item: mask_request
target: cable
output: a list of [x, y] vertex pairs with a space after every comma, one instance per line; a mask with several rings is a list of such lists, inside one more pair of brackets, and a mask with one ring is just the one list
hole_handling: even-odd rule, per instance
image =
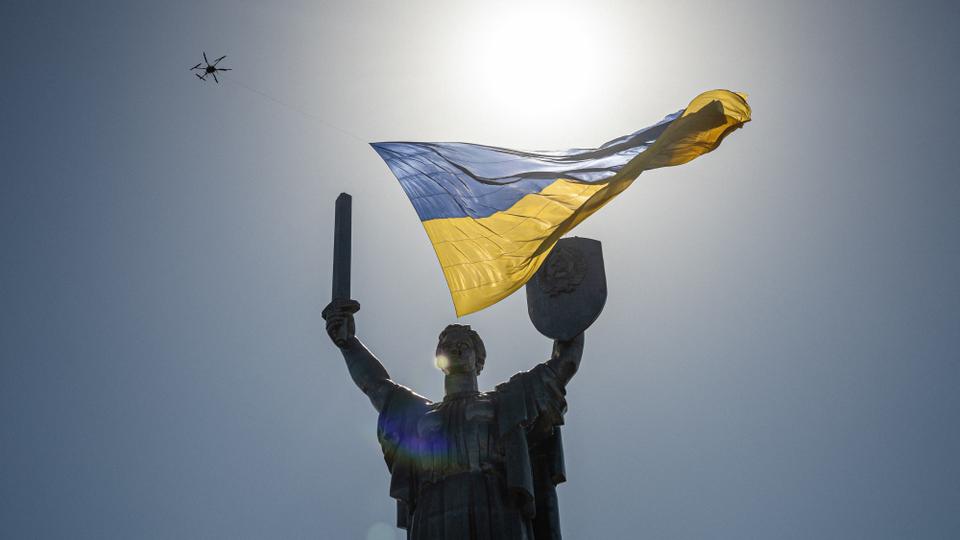
[[330, 129], [337, 131], [354, 139], [366, 145], [368, 141], [352, 132], [331, 123], [321, 117], [301, 109], [241, 82], [235, 75], [226, 76], [222, 73], [219, 78], [232, 83], [243, 89], [267, 99], [276, 104], [298, 113], [319, 123]]

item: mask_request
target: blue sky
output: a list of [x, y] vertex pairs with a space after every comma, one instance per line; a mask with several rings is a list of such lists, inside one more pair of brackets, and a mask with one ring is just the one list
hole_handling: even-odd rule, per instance
[[[14, 538], [396, 538], [387, 474], [375, 437], [375, 411], [350, 381], [339, 354], [326, 340], [319, 312], [329, 298], [333, 200], [341, 190], [354, 194], [354, 294], [362, 304], [357, 331], [397, 380], [434, 399], [442, 396], [442, 378], [432, 360], [437, 334], [455, 317], [438, 265], [413, 209], [389, 171], [364, 140], [455, 140], [529, 149], [593, 146], [660, 120], [705, 89], [728, 88], [749, 93], [755, 119], [714, 153], [681, 167], [651, 171], [576, 231], [603, 242], [610, 296], [604, 313], [588, 334], [582, 369], [571, 384], [565, 441], [569, 481], [559, 489], [563, 529], [568, 538], [950, 539], [960, 536], [960, 193], [955, 128], [960, 118], [956, 23], [960, 8], [952, 2], [712, 2], [472, 3], [458, 2], [8, 2], [0, 6], [0, 246], [0, 536]], [[483, 335], [489, 357], [479, 384], [485, 389], [547, 358], [551, 344], [529, 324], [522, 294], [463, 320]], [[205, 50], [236, 70], [219, 86], [200, 83], [187, 72]]]

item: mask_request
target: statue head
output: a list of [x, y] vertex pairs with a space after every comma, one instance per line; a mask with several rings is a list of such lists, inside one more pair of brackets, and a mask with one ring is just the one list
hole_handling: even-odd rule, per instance
[[437, 365], [445, 374], [458, 373], [467, 373], [471, 372], [478, 374], [482, 371], [485, 361], [485, 349], [479, 334], [466, 325], [450, 324], [440, 334], [436, 352]]

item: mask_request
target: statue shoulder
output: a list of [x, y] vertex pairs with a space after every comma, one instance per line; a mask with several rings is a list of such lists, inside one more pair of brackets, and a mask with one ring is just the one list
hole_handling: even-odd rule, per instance
[[410, 388], [388, 379], [386, 382], [388, 389], [385, 404], [383, 411], [391, 410], [394, 414], [418, 411], [425, 411], [435, 404], [425, 397], [420, 395]]
[[386, 456], [392, 456], [392, 453], [403, 440], [409, 445], [416, 439], [417, 423], [431, 410], [436, 407], [434, 403], [410, 389], [391, 380], [388, 380], [389, 389], [384, 406], [380, 412], [377, 424], [379, 438]]
[[545, 383], [556, 383], [558, 380], [557, 373], [545, 362], [537, 365], [527, 371], [522, 371], [513, 375], [506, 381], [497, 385], [494, 390], [497, 392], [509, 391], [512, 387], [517, 387], [526, 384], [530, 384], [539, 385]]
[[508, 380], [496, 387], [498, 407], [498, 414], [502, 432], [506, 432], [517, 426], [530, 427], [536, 425], [550, 426], [563, 424], [562, 418], [567, 408], [564, 388], [555, 372], [549, 365], [542, 363], [528, 371], [517, 373]]

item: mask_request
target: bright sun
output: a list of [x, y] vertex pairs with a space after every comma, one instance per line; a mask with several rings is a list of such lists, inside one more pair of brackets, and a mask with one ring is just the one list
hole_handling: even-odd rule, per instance
[[480, 102], [499, 113], [521, 118], [532, 119], [571, 107], [576, 107], [595, 96], [604, 83], [609, 84], [610, 48], [604, 29], [611, 26], [598, 19], [596, 10], [591, 11], [588, 5], [574, 6], [557, 3], [538, 4], [532, 5], [516, 5], [487, 13], [473, 12], [461, 36], [468, 40], [466, 54], [470, 80]]

